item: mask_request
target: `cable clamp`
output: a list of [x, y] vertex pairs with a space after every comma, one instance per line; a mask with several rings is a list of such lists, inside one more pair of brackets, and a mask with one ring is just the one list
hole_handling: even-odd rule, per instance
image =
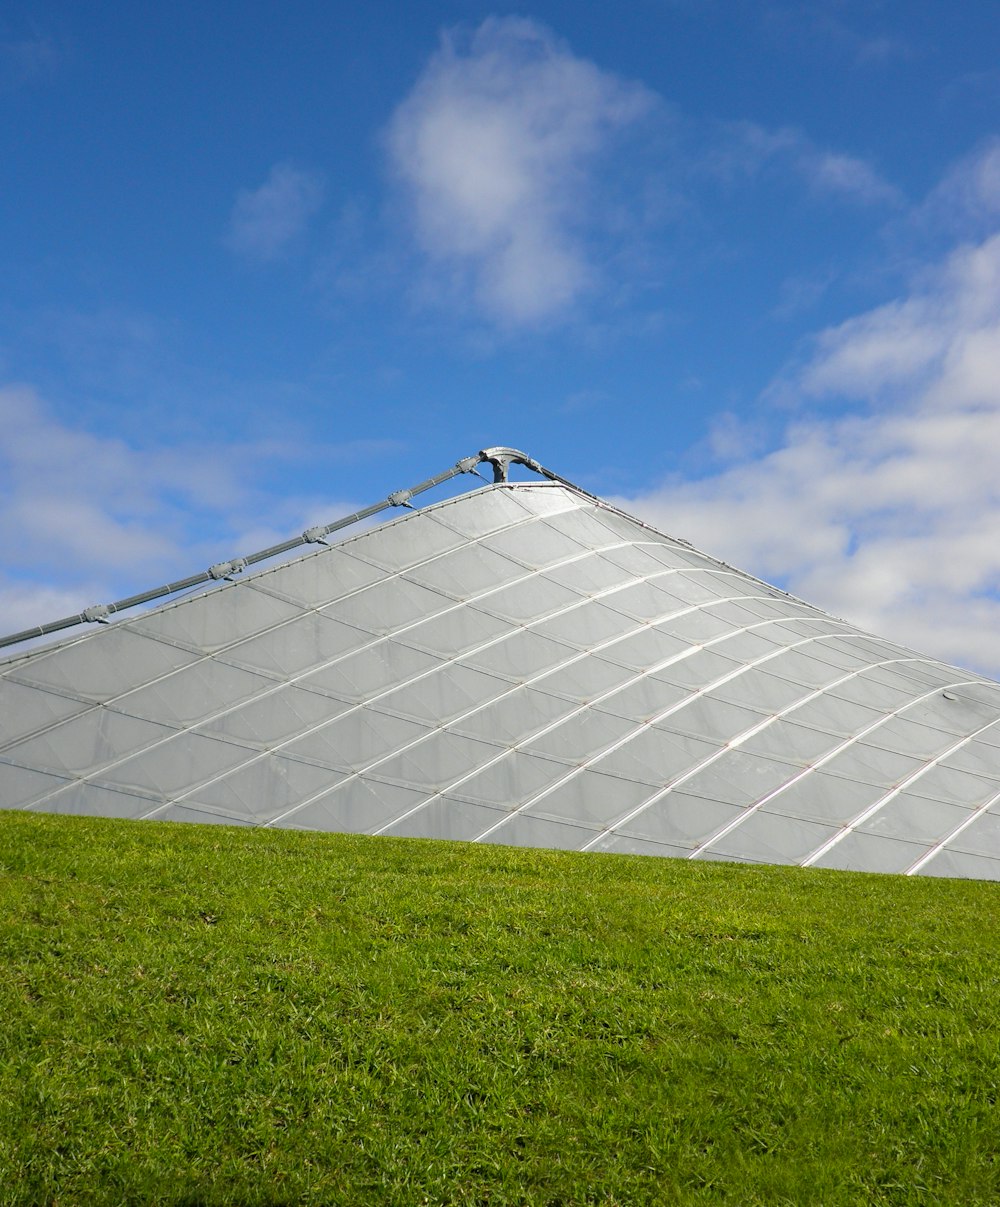
[[231, 580], [233, 576], [241, 572], [246, 568], [247, 562], [245, 558], [238, 558], [227, 562], [218, 563], [210, 567], [208, 571], [211, 578], [215, 580], [225, 579]]

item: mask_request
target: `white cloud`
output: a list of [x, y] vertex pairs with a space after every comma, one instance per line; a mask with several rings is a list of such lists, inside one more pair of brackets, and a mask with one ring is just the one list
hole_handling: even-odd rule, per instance
[[[245, 443], [225, 448], [205, 444], [138, 448], [113, 435], [96, 433], [61, 422], [28, 386], [0, 386], [0, 576], [0, 636], [199, 571], [217, 561], [243, 555], [356, 509], [356, 504], [295, 494], [270, 499], [263, 487], [253, 485], [276, 463], [307, 454], [272, 443]], [[307, 450], [326, 459], [363, 457], [384, 448], [380, 442], [355, 448], [355, 444]], [[259, 516], [267, 514], [269, 528], [259, 528]]]
[[997, 218], [1000, 213], [1000, 139], [994, 138], [987, 141], [958, 163], [932, 192], [916, 214], [916, 222], [935, 230], [957, 231], [961, 237], [976, 237], [995, 229]]
[[[769, 128], [750, 121], [721, 122], [681, 115], [661, 97], [576, 55], [547, 29], [528, 19], [493, 17], [473, 31], [448, 32], [388, 124], [385, 143], [402, 210], [428, 267], [423, 289], [508, 327], [536, 325], [568, 314], [583, 298], [627, 292], [636, 275], [662, 277], [663, 241], [649, 239], [652, 229], [683, 221], [700, 212], [699, 192], [708, 180], [742, 188], [768, 174], [805, 189], [812, 199], [897, 210], [906, 204], [901, 192], [864, 158], [819, 145], [795, 127]], [[615, 158], [627, 142], [633, 154]]]
[[322, 205], [324, 196], [323, 182], [317, 174], [292, 167], [286, 163], [273, 166], [266, 181], [258, 189], [240, 191], [235, 202], [226, 239], [228, 246], [237, 253], [261, 261], [274, 260], [287, 250], [290, 243], [304, 231], [309, 221]]
[[[759, 456], [749, 449], [740, 460], [697, 482], [677, 481], [622, 503], [667, 531], [687, 537], [704, 549], [784, 585], [804, 598], [881, 633], [964, 665], [1000, 673], [1000, 357], [1000, 234], [979, 244], [963, 247], [915, 284], [909, 295], [821, 334], [812, 359], [784, 383], [802, 402], [821, 401], [827, 410], [791, 421], [778, 448]], [[830, 415], [831, 399], [854, 410]]]
[[898, 190], [880, 176], [870, 164], [854, 156], [826, 151], [814, 151], [807, 148], [801, 151], [798, 161], [800, 169], [809, 181], [818, 191], [838, 195], [864, 205], [901, 205], [902, 198]]
[[719, 124], [696, 132], [702, 144], [696, 168], [729, 184], [740, 183], [758, 173], [764, 165], [780, 157], [797, 153], [803, 145], [803, 137], [800, 132], [788, 127], [770, 129], [750, 121], [738, 121]]
[[111, 565], [137, 564], [140, 568], [170, 551], [167, 536], [147, 523], [151, 512], [156, 511], [156, 494], [164, 486], [163, 473], [119, 439], [98, 436], [62, 425], [49, 414], [34, 391], [22, 386], [0, 389], [0, 462], [6, 487], [0, 503], [0, 530], [4, 533], [3, 564], [10, 567], [30, 566], [45, 558], [47, 550], [58, 548], [61, 563], [77, 572], [99, 573]]
[[393, 170], [412, 204], [415, 230], [421, 248], [430, 261], [470, 287], [476, 303], [492, 318], [511, 324], [531, 324], [564, 311], [594, 283], [596, 270], [588, 255], [584, 231], [591, 218], [594, 161], [612, 145], [615, 134], [650, 109], [653, 95], [577, 57], [538, 23], [518, 18], [489, 18], [469, 38], [447, 33], [410, 94], [394, 113], [386, 140]]
[[753, 121], [728, 122], [701, 137], [703, 148], [699, 169], [732, 184], [754, 177], [767, 166], [778, 166], [802, 179], [815, 194], [867, 206], [901, 206], [904, 200], [898, 189], [882, 177], [872, 165], [859, 157], [819, 147], [803, 131], [790, 127], [768, 129]]

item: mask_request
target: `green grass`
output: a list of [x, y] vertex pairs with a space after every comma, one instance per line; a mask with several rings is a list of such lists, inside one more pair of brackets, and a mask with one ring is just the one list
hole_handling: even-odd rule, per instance
[[0, 1204], [644, 1204], [983, 1204], [1000, 1202], [1000, 976], [997, 885], [366, 838], [0, 813]]

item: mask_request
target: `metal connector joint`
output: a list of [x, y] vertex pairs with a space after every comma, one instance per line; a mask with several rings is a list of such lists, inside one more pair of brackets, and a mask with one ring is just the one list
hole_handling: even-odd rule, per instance
[[217, 563], [209, 568], [208, 573], [213, 580], [230, 579], [232, 576], [241, 572], [246, 568], [247, 562], [245, 558], [238, 558], [227, 562]]
[[533, 471], [540, 474], [544, 472], [539, 464], [520, 450], [505, 446], [496, 446], [479, 451], [478, 462], [487, 462], [493, 467], [494, 475], [494, 483], [506, 483], [508, 479], [508, 471], [511, 463], [520, 464]]

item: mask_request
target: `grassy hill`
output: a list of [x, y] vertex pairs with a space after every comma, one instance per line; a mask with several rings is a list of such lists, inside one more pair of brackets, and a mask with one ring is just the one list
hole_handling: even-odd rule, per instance
[[340, 1204], [904, 1204], [1000, 1202], [1000, 937], [1000, 885], [524, 850], [441, 843], [0, 813], [0, 1204]]

